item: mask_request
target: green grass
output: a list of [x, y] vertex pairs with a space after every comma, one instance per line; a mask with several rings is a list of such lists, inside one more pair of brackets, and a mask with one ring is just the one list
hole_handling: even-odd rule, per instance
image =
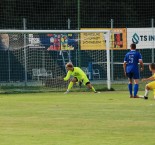
[[[4, 86], [0, 86], [0, 94], [11, 94], [15, 93], [13, 94], [24, 93], [35, 93], [52, 92], [58, 92], [56, 91], [62, 92], [66, 91], [67, 85], [66, 87], [64, 86], [60, 86], [56, 88], [52, 87], [38, 86], [23, 86], [7, 85], [2, 85]], [[111, 86], [111, 90], [109, 91], [115, 91], [113, 90], [120, 91], [126, 91], [128, 89], [127, 82], [125, 83], [121, 82], [123, 83], [119, 83], [113, 84]], [[95, 84], [93, 85], [97, 91], [108, 91], [107, 85], [105, 84]], [[88, 91], [85, 86], [82, 86], [82, 88], [78, 88], [80, 87], [75, 85], [73, 89], [72, 90], [72, 91], [77, 92], [86, 92]], [[143, 91], [145, 87], [146, 83], [140, 82], [139, 85], [139, 90]]]
[[[128, 92], [118, 91], [114, 91], [112, 92], [101, 92], [101, 94], [96, 94], [89, 92], [71, 92], [70, 94], [64, 95], [62, 92], [58, 93], [37, 93], [15, 94], [0, 94], [0, 144], [3, 145], [154, 145], [155, 127], [155, 102], [152, 95], [148, 100], [138, 99], [132, 99], [128, 98]], [[141, 92], [142, 95], [144, 92]]]

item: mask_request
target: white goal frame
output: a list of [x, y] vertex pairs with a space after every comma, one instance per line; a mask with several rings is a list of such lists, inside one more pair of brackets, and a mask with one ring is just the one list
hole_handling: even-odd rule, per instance
[[[111, 87], [111, 77], [110, 73], [111, 75], [110, 70], [110, 36], [111, 30], [102, 30], [104, 29], [100, 30], [14, 30], [10, 29], [6, 30], [7, 29], [1, 29], [0, 32], [0, 34], [4, 33], [2, 34], [8, 33], [6, 34], [15, 33], [26, 34], [31, 33], [35, 34], [36, 33], [105, 33], [106, 31], [107, 35], [106, 42], [107, 40], [106, 47], [107, 63], [107, 87], [110, 91]], [[25, 64], [25, 80], [27, 83], [27, 76], [26, 63]], [[24, 61], [26, 62], [26, 60]], [[25, 56], [26, 58], [26, 55]]]

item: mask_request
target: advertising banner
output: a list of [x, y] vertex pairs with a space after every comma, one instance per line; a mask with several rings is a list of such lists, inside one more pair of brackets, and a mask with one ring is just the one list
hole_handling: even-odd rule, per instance
[[49, 50], [55, 50], [56, 51], [61, 49], [60, 45], [61, 35], [62, 34], [41, 34], [39, 35], [40, 45], [41, 45], [46, 47], [48, 51]]
[[34, 37], [30, 36], [32, 37], [29, 36], [29, 45], [32, 46], [32, 45], [36, 46], [40, 45], [38, 46], [44, 46], [48, 49], [46, 50], [52, 50], [56, 51], [63, 50], [74, 50], [77, 46], [77, 42], [76, 35], [74, 34], [39, 34], [38, 37], [37, 37], [32, 34], [33, 36]]
[[135, 43], [136, 44], [136, 48], [138, 49], [151, 48], [155, 48], [154, 45], [155, 39], [155, 35], [154, 35], [155, 33], [153, 29], [151, 28], [127, 28], [127, 44], [128, 42], [127, 48], [130, 49], [130, 45], [131, 43]]
[[74, 50], [77, 46], [77, 34], [61, 34], [61, 50]]
[[[102, 50], [106, 49], [106, 34], [102, 33], [80, 33], [81, 51], [82, 50]], [[98, 30], [98, 28], [83, 28], [80, 30], [96, 30], [94, 29]]]
[[20, 34], [0, 34], [0, 50], [8, 50], [8, 49], [10, 50], [14, 50], [19, 49], [24, 47], [24, 40], [22, 35]]
[[[81, 50], [102, 50], [106, 49], [107, 38], [107, 34], [106, 32], [104, 33], [82, 33], [80, 34]], [[112, 29], [112, 31], [110, 28], [83, 28], [80, 30], [111, 30], [110, 37], [109, 40], [110, 45], [110, 49], [116, 50], [125, 49], [127, 48], [126, 33], [126, 28], [116, 28]]]
[[112, 29], [112, 31], [110, 37], [110, 48], [114, 50], [118, 50], [127, 49], [127, 38], [126, 40], [127, 36], [127, 34], [126, 30], [127, 32], [126, 28], [116, 28]]

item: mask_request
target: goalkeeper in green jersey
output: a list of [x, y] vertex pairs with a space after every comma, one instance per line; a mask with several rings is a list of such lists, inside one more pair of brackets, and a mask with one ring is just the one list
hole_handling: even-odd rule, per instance
[[97, 93], [93, 86], [92, 85], [87, 77], [87, 76], [83, 71], [83, 70], [78, 67], [74, 67], [72, 63], [70, 63], [70, 62], [66, 64], [66, 68], [68, 72], [67, 73], [66, 78], [65, 76], [64, 81], [66, 81], [70, 79], [70, 76], [74, 76], [73, 77], [70, 82], [68, 86], [68, 88], [66, 92], [64, 93], [66, 94], [70, 91], [73, 86], [73, 84], [77, 82], [81, 82], [85, 85], [95, 93]]

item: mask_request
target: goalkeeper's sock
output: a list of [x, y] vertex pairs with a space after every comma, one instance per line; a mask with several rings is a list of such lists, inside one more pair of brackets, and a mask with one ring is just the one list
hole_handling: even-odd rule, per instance
[[95, 89], [92, 85], [92, 91], [95, 92], [97, 91]]
[[70, 82], [68, 86], [67, 92], [68, 91], [72, 88], [74, 83], [72, 82]]

